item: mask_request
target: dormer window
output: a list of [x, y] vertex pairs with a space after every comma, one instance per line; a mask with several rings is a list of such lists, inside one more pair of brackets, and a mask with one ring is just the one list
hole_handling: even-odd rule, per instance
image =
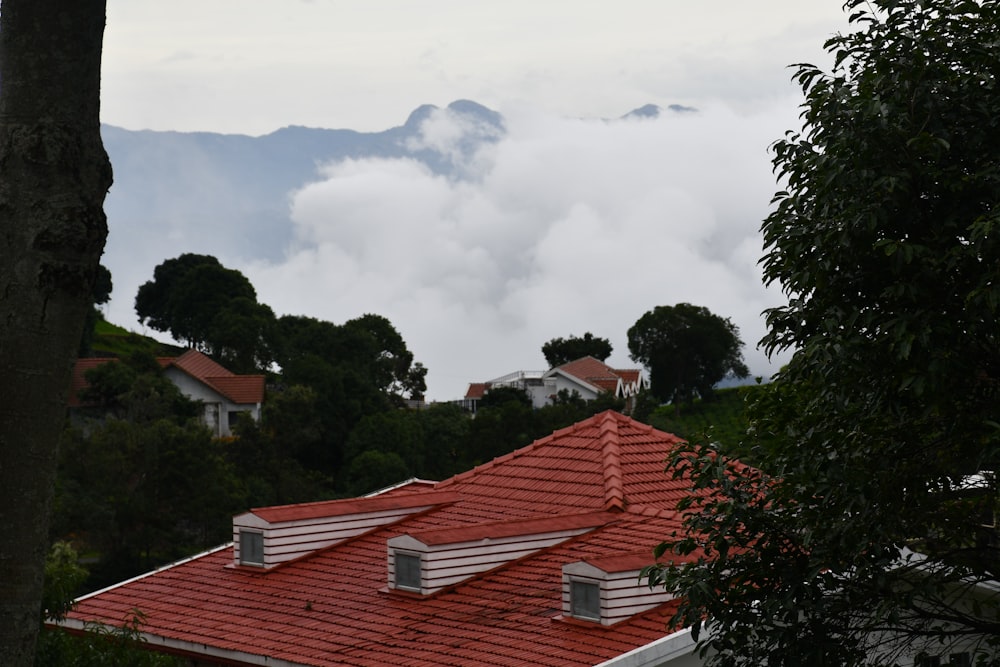
[[421, 555], [399, 551], [394, 551], [394, 587], [398, 589], [417, 591], [421, 591]]
[[660, 605], [672, 599], [671, 595], [663, 589], [651, 589], [640, 580], [641, 569], [654, 561], [651, 553], [624, 554], [568, 563], [562, 567], [563, 582], [562, 593], [563, 613], [565, 617], [595, 622], [609, 626]]
[[600, 584], [594, 581], [570, 578], [570, 605], [572, 617], [590, 620], [600, 621], [601, 615]]
[[239, 531], [240, 564], [245, 565], [264, 566], [263, 541], [263, 533], [258, 531], [252, 531], [243, 529]]
[[431, 596], [444, 589], [496, 568], [604, 525], [614, 519], [614, 515], [602, 511], [554, 518], [550, 516], [528, 519], [426, 530], [394, 536], [387, 540], [388, 588], [421, 593], [425, 596]]

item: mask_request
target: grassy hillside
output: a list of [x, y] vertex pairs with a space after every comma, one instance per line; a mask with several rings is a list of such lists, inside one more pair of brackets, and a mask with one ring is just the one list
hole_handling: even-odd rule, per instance
[[660, 406], [650, 415], [648, 422], [656, 428], [676, 435], [693, 442], [703, 442], [708, 440], [720, 443], [724, 448], [731, 451], [738, 446], [740, 440], [747, 427], [744, 409], [747, 393], [755, 390], [756, 386], [740, 386], [717, 391], [714, 399], [710, 401], [696, 401], [693, 406]]
[[121, 358], [129, 356], [132, 352], [143, 351], [150, 353], [156, 356], [176, 356], [182, 352], [184, 348], [162, 343], [137, 333], [128, 331], [123, 328], [99, 318], [95, 325], [93, 340], [91, 344], [93, 356], [102, 357], [112, 356]]

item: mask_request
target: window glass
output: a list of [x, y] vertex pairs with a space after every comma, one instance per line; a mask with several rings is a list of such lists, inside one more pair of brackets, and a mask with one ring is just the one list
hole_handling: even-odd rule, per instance
[[600, 589], [598, 583], [573, 580], [571, 580], [570, 585], [571, 614], [575, 617], [597, 620], [601, 618], [600, 609]]
[[240, 540], [240, 560], [241, 564], [263, 565], [263, 533], [241, 530], [239, 534]]
[[395, 552], [395, 587], [416, 590], [421, 590], [421, 561], [418, 555]]

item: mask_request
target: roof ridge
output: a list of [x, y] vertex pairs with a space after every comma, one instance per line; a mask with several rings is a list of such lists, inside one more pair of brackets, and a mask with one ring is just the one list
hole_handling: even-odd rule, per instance
[[624, 511], [625, 507], [624, 489], [622, 480], [619, 423], [614, 412], [609, 411], [603, 413], [600, 428], [601, 432], [600, 437], [603, 475], [605, 492], [604, 497], [604, 505], [606, 510]]
[[484, 471], [505, 463], [513, 459], [526, 455], [556, 439], [597, 424], [599, 416], [614, 411], [608, 410], [592, 417], [555, 431], [520, 448], [479, 465], [469, 470], [439, 482], [435, 488], [439, 488], [457, 483]]

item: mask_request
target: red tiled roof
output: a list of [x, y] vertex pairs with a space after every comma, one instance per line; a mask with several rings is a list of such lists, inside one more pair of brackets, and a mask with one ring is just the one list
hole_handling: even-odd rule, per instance
[[176, 366], [195, 378], [236, 376], [230, 371], [199, 351], [192, 349], [188, 349], [178, 357], [172, 358], [167, 358], [167, 365]]
[[[651, 564], [653, 547], [679, 525], [675, 505], [688, 491], [688, 483], [665, 474], [664, 461], [679, 439], [609, 411], [557, 432], [520, 450], [435, 485], [432, 493], [400, 494], [384, 498], [398, 503], [447, 492], [452, 499], [265, 572], [248, 567], [234, 568], [231, 545], [82, 599], [69, 617], [69, 623], [100, 622], [117, 625], [136, 608], [144, 614], [143, 630], [152, 646], [163, 644], [226, 655], [237, 665], [262, 656], [296, 665], [516, 666], [579, 667], [598, 663], [666, 636], [674, 603], [667, 603], [607, 627], [582, 621], [562, 623], [562, 567], [572, 562], [622, 559], [622, 554], [647, 554]], [[590, 513], [607, 517], [582, 534], [420, 598], [387, 592], [387, 539], [404, 534], [439, 537], [489, 524], [501, 531], [504, 522], [565, 526]], [[279, 516], [325, 505], [320, 503], [270, 509]], [[324, 504], [345, 511], [350, 502], [369, 503], [372, 498]]]
[[199, 378], [233, 403], [239, 405], [257, 404], [263, 402], [265, 391], [265, 377], [261, 375], [235, 375], [219, 377], [210, 376]]
[[551, 370], [548, 373], [559, 373], [574, 377], [603, 391], [615, 394], [623, 391], [626, 396], [636, 389], [628, 389], [632, 387], [637, 388], [641, 380], [642, 374], [640, 369], [614, 369], [593, 357], [589, 356], [566, 363]]
[[488, 383], [470, 383], [465, 396], [466, 399], [481, 399], [485, 394], [488, 387]]
[[[199, 351], [190, 349], [177, 357], [158, 357], [157, 361], [162, 368], [175, 367], [206, 385], [235, 404], [242, 405], [263, 403], [265, 391], [265, 377], [261, 375], [236, 375]], [[81, 407], [78, 392], [87, 386], [85, 375], [86, 371], [112, 361], [118, 362], [117, 358], [88, 358], [77, 360], [74, 365], [69, 400], [69, 407]]]
[[71, 385], [68, 400], [69, 407], [76, 408], [83, 406], [78, 393], [89, 386], [85, 376], [86, 372], [111, 361], [117, 361], [117, 358], [85, 358], [83, 359], [77, 359], [74, 365], [71, 380]]
[[265, 388], [265, 379], [263, 375], [236, 375], [199, 351], [190, 348], [177, 358], [163, 358], [158, 361], [166, 367], [175, 367], [206, 385], [235, 404], [243, 405], [263, 403]]
[[325, 517], [331, 517], [389, 509], [417, 507], [455, 502], [458, 497], [456, 493], [429, 493], [425, 492], [391, 496], [390, 497], [378, 496], [367, 498], [354, 498], [251, 509], [252, 513], [269, 522], [282, 522]]
[[557, 369], [567, 374], [593, 383], [596, 381], [609, 381], [616, 384], [619, 377], [616, 371], [606, 364], [591, 356], [587, 356], [567, 363], [557, 367]]

